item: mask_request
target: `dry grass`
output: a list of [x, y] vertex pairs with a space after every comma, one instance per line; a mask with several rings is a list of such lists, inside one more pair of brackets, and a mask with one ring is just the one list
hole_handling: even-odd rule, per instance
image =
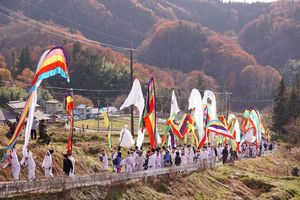
[[[51, 194], [35, 195], [33, 199], [64, 199], [68, 200], [79, 199], [169, 199], [272, 199], [300, 199], [300, 179], [290, 176], [290, 171], [293, 166], [300, 166], [299, 149], [287, 149], [282, 145], [279, 151], [267, 157], [237, 161], [234, 166], [221, 166], [213, 170], [202, 171], [189, 174], [174, 174], [167, 176], [152, 178], [145, 180], [107, 187], [92, 187], [69, 190], [61, 193]], [[99, 161], [96, 154], [102, 149], [108, 150], [107, 143], [107, 134], [91, 133], [82, 133], [76, 132], [74, 138], [74, 156], [76, 159], [76, 174], [99, 173], [100, 169]], [[54, 149], [54, 175], [57, 176], [63, 175], [62, 168], [62, 156], [66, 151], [67, 132], [57, 128], [48, 128], [53, 142], [48, 146], [40, 145], [31, 140], [30, 149], [33, 153], [37, 166], [37, 178], [43, 177], [43, 172], [41, 168], [42, 159], [47, 149]], [[11, 173], [9, 168], [0, 171], [0, 181], [10, 180]], [[6, 144], [7, 140], [2, 133], [0, 137], [1, 145]], [[21, 136], [16, 148], [20, 150], [23, 143]], [[26, 179], [26, 169], [22, 169], [21, 179]], [[118, 137], [114, 136], [113, 143], [117, 144]], [[6, 128], [0, 127], [1, 132]]]

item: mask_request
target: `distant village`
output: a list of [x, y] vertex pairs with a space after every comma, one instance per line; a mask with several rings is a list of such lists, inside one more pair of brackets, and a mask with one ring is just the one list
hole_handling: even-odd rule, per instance
[[[37, 105], [35, 113], [35, 118], [39, 121], [43, 119], [50, 123], [54, 123], [58, 121], [66, 121], [68, 118], [65, 112], [65, 107], [63, 102], [57, 100], [53, 100], [45, 101], [41, 100], [39, 105]], [[101, 112], [105, 112], [114, 115], [118, 114], [120, 112], [118, 108], [114, 107], [93, 108], [83, 104], [79, 104], [81, 105], [76, 106], [74, 110], [74, 121], [89, 119], [96, 119], [101, 116]], [[25, 105], [25, 101], [9, 101], [4, 108], [0, 108], [0, 123], [11, 122], [11, 123], [16, 122], [16, 118], [22, 111]]]

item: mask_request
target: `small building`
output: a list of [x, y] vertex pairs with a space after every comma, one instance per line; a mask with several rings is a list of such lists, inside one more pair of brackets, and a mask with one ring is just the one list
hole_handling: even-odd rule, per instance
[[51, 116], [49, 114], [45, 114], [43, 111], [37, 110], [36, 110], [34, 115], [35, 117], [38, 121], [43, 120], [50, 121], [51, 120]]
[[118, 113], [119, 109], [118, 111], [118, 108], [114, 107], [103, 107], [100, 109], [100, 113], [103, 112], [114, 114]]
[[63, 102], [61, 102], [57, 100], [50, 100], [45, 102], [45, 113], [52, 115], [57, 114], [62, 114], [64, 110], [64, 107]]
[[16, 114], [10, 110], [4, 109], [0, 109], [0, 123], [7, 122], [5, 121], [15, 122], [16, 120]]
[[[10, 110], [4, 109], [0, 109], [0, 123], [7, 122], [12, 122], [10, 123], [16, 122], [16, 118], [17, 114], [16, 114]], [[39, 121], [43, 119], [49, 121], [51, 119], [50, 116], [51, 115], [46, 114], [42, 111], [38, 110], [36, 110], [34, 114], [34, 118], [35, 116]], [[24, 120], [27, 121], [27, 118]]]
[[77, 115], [78, 116], [80, 120], [85, 119], [87, 119], [87, 110], [88, 106], [83, 104], [79, 104], [81, 105], [76, 106], [74, 111], [74, 115]]
[[[19, 112], [23, 112], [22, 111], [25, 106], [26, 102], [24, 100], [23, 102], [17, 101], [9, 101], [9, 103], [7, 103], [7, 105], [9, 109], [10, 110], [16, 114], [18, 114]], [[39, 108], [39, 105], [36, 105], [36, 108]]]
[[96, 119], [100, 112], [99, 112], [98, 108], [92, 108], [89, 110], [89, 114], [88, 112], [87, 117], [92, 119]]

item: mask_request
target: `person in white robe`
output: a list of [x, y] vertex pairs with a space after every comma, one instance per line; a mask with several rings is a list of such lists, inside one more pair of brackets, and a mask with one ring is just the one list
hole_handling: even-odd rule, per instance
[[209, 166], [212, 166], [214, 163], [214, 151], [211, 147], [209, 144], [207, 153], [208, 155], [208, 160]]
[[43, 161], [42, 166], [43, 170], [44, 168], [45, 176], [46, 178], [53, 177], [52, 169], [53, 163], [52, 159], [52, 155], [54, 152], [53, 150], [49, 150], [46, 154]]
[[181, 162], [182, 164], [180, 165], [187, 165], [187, 161], [186, 157], [183, 150], [182, 152], [181, 150]]
[[133, 157], [131, 153], [132, 152], [128, 152], [128, 154], [126, 158], [125, 157], [126, 172], [132, 172], [133, 170], [133, 165], [134, 165], [133, 161]]
[[151, 169], [149, 170], [154, 169], [156, 168], [155, 162], [156, 158], [156, 156], [155, 151], [153, 150], [151, 155], [149, 156], [148, 165], [148, 169]]
[[103, 149], [99, 156], [99, 158], [101, 165], [101, 170], [103, 171], [107, 171], [108, 169], [108, 159], [107, 155]]
[[219, 145], [217, 151], [218, 162], [221, 162], [222, 160], [222, 152], [224, 148], [223, 145]]
[[17, 149], [13, 148], [11, 154], [11, 161], [12, 175], [14, 180], [19, 180], [20, 169], [21, 169], [19, 161], [16, 150]]
[[158, 169], [162, 167], [161, 164], [161, 156], [160, 152], [156, 152], [155, 157], [155, 169]]
[[135, 161], [136, 165], [135, 167], [135, 171], [141, 171], [143, 170], [143, 166], [144, 162], [143, 153], [142, 151], [138, 151], [137, 155], [135, 157]]
[[250, 148], [248, 144], [246, 144], [245, 151], [245, 156], [248, 157], [250, 156]]
[[189, 146], [187, 152], [186, 157], [188, 165], [189, 164], [193, 163], [194, 155], [195, 157], [193, 149]]
[[204, 148], [203, 151], [202, 155], [203, 161], [204, 166], [208, 166], [208, 153], [207, 148]]
[[160, 164], [161, 168], [164, 168], [165, 163], [165, 159], [164, 161], [166, 153], [164, 150], [159, 152], [160, 158]]
[[26, 155], [23, 158], [21, 162], [21, 164], [25, 164], [23, 165], [27, 166], [28, 170], [28, 180], [32, 180], [36, 178], [35, 175], [36, 165], [34, 161], [32, 156], [32, 152], [31, 151], [27, 151]]
[[255, 143], [253, 146], [252, 144], [252, 154], [253, 158], [256, 158], [257, 154], [257, 151]]
[[134, 151], [132, 151], [130, 155], [131, 162], [132, 166], [131, 164], [132, 168], [132, 172], [135, 171], [136, 165], [135, 159], [136, 155]]
[[69, 173], [69, 177], [74, 177], [75, 175], [75, 159], [72, 155], [71, 152], [68, 152], [68, 158], [72, 163], [72, 168]]
[[171, 154], [172, 164], [174, 164], [176, 155], [176, 153], [174, 149], [173, 148], [171, 152], [170, 150]]
[[[118, 151], [116, 147], [115, 146], [114, 150], [111, 150], [111, 159], [112, 161], [116, 159], [118, 154]], [[113, 164], [112, 163], [113, 168], [113, 172], [117, 171], [117, 166]]]

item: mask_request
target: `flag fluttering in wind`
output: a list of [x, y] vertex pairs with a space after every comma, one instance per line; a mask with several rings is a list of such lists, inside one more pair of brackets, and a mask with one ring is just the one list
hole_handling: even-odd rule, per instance
[[228, 128], [231, 133], [235, 139], [236, 142], [240, 142], [241, 134], [241, 132], [239, 122], [237, 117], [233, 114], [229, 114], [228, 119], [228, 126], [231, 128]]
[[240, 138], [240, 134], [241, 134], [239, 122], [237, 117], [233, 114], [229, 114], [228, 119], [228, 129], [231, 134], [232, 135], [234, 139], [230, 139], [231, 144], [232, 148], [238, 151], [238, 153], [241, 153], [240, 144], [239, 146]]
[[156, 133], [157, 135], [156, 128], [156, 102], [155, 85], [153, 77], [152, 76], [149, 82], [146, 99], [146, 105], [144, 115], [144, 125], [147, 131], [149, 136], [150, 144], [151, 149], [155, 148], [157, 143], [156, 140]]
[[[168, 124], [167, 125], [164, 130], [163, 145], [165, 142], [165, 140], [167, 133], [171, 131], [171, 132], [173, 135], [174, 136], [170, 135], [169, 137], [175, 137], [177, 141], [182, 139], [184, 136], [186, 140], [187, 138], [189, 133], [192, 133], [193, 138], [194, 137], [196, 144], [198, 144], [198, 139], [195, 135], [194, 129], [195, 130], [194, 126], [194, 122], [190, 114], [184, 114], [178, 126], [169, 118], [169, 119], [166, 124]], [[171, 146], [174, 146], [174, 142], [171, 142]], [[171, 141], [171, 138], [168, 140]], [[168, 146], [170, 146], [169, 144]]]
[[219, 134], [226, 138], [233, 139], [234, 139], [233, 135], [231, 135], [227, 127], [219, 120], [211, 120], [211, 122], [210, 120], [206, 126], [206, 130], [208, 131], [215, 132], [217, 134]]
[[[216, 102], [215, 94], [211, 91], [209, 90], [205, 90], [203, 100], [203, 105], [206, 105], [208, 110], [208, 115], [209, 115], [211, 120], [215, 120], [217, 119]], [[209, 98], [211, 102], [209, 105], [208, 100]]]
[[177, 115], [177, 114], [180, 110], [178, 106], [177, 100], [175, 95], [175, 91], [173, 89], [172, 94], [171, 102], [170, 117], [172, 119], [176, 119]]
[[68, 152], [71, 152], [72, 150], [73, 133], [74, 130], [73, 129], [74, 126], [73, 125], [74, 121], [73, 120], [74, 101], [73, 98], [71, 94], [68, 94], [65, 99], [66, 99], [65, 102], [66, 111], [69, 118], [70, 131], [69, 134], [68, 138], [67, 147]]
[[[171, 101], [170, 112], [170, 116], [168, 120], [167, 121], [166, 126], [164, 130], [164, 134], [162, 138], [162, 144], [166, 144], [165, 143], [168, 138], [168, 146], [176, 147], [175, 146], [175, 141], [174, 134], [174, 130], [170, 132], [170, 130], [175, 128], [175, 130], [178, 130], [174, 127], [176, 126], [172, 123], [177, 119], [177, 114], [180, 110], [178, 106], [177, 100], [175, 95], [175, 91], [173, 89], [172, 94]], [[177, 140], [180, 134], [175, 133], [177, 137]]]
[[106, 112], [102, 112], [102, 114], [104, 121], [105, 124], [108, 129], [108, 137], [107, 135], [109, 149], [112, 149], [112, 139], [110, 129], [110, 121], [108, 117]]
[[25, 141], [23, 147], [23, 155], [27, 155], [27, 147], [29, 142], [30, 136], [30, 132], [32, 127], [35, 108], [37, 103], [37, 89], [40, 85], [43, 80], [56, 75], [59, 75], [66, 79], [69, 83], [68, 65], [65, 51], [63, 47], [58, 46], [44, 52], [41, 57], [37, 66], [36, 72], [35, 74], [29, 90], [25, 105], [21, 114], [20, 119], [17, 125], [14, 133], [12, 137], [9, 141], [5, 153], [4, 158], [6, 159], [8, 156], [10, 151], [16, 143], [18, 137], [21, 131], [25, 121], [27, 115], [29, 111], [25, 133]]
[[70, 94], [66, 96], [66, 111], [69, 116], [70, 116], [72, 111], [73, 111], [75, 106], [74, 107], [74, 102], [73, 98]]
[[193, 89], [190, 95], [189, 100], [189, 109], [193, 110], [193, 114], [195, 126], [198, 132], [198, 136], [199, 140], [198, 148], [201, 148], [205, 143], [207, 138], [206, 133], [204, 130], [203, 119], [203, 105], [201, 96], [200, 92], [196, 89]]
[[244, 116], [241, 127], [243, 135], [242, 135], [240, 143], [241, 144], [246, 141], [250, 142], [254, 142], [256, 143], [256, 147], [258, 148], [260, 141], [261, 143], [262, 137], [262, 133], [266, 132], [264, 127], [259, 113], [258, 110], [254, 109], [249, 109], [244, 112]]
[[142, 130], [143, 128], [143, 115], [145, 104], [143, 95], [140, 83], [138, 79], [135, 79], [133, 83], [133, 85], [130, 92], [128, 96], [122, 105], [121, 104], [120, 110], [124, 110], [123, 109], [132, 105], [133, 105], [138, 109], [139, 113], [139, 127], [137, 141], [137, 146], [140, 148], [143, 142], [144, 138], [144, 134]]

